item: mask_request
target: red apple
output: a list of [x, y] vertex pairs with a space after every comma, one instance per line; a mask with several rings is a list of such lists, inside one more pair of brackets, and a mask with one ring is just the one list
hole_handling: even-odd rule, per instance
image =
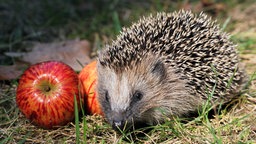
[[19, 84], [17, 90], [16, 102], [18, 106], [21, 111], [32, 123], [44, 128], [50, 129], [58, 126], [64, 125], [73, 120], [74, 116], [74, 96], [76, 96], [79, 102], [78, 89], [78, 77], [76, 73], [72, 68], [65, 64], [61, 62], [53, 61], [48, 61], [33, 65], [26, 70], [19, 80]]
[[100, 107], [97, 97], [97, 93], [95, 90], [96, 83], [97, 79], [96, 67], [97, 63], [98, 62], [94, 61], [89, 64], [85, 66], [79, 74], [78, 76], [79, 78], [79, 84], [80, 90], [82, 97], [85, 97], [85, 105], [86, 109], [89, 114], [96, 114], [103, 115], [103, 113]]

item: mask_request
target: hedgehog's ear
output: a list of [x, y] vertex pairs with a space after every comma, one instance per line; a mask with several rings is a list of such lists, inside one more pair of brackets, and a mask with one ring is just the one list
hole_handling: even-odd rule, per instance
[[151, 69], [152, 74], [154, 74], [157, 78], [158, 76], [160, 80], [163, 80], [164, 79], [166, 74], [166, 70], [164, 65], [161, 61], [157, 61], [153, 66], [152, 71]]

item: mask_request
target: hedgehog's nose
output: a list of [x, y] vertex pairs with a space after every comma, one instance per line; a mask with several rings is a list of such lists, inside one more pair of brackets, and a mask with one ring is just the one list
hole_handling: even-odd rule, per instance
[[124, 126], [124, 122], [122, 121], [113, 121], [112, 127], [115, 129], [118, 129], [123, 130]]
[[112, 128], [115, 130], [119, 131], [119, 130], [123, 131], [124, 129], [124, 125], [125, 125], [123, 120], [114, 119], [112, 123]]
[[113, 115], [112, 125], [113, 129], [118, 130], [123, 130], [124, 128], [125, 123], [124, 120], [123, 114], [121, 113], [114, 112]]

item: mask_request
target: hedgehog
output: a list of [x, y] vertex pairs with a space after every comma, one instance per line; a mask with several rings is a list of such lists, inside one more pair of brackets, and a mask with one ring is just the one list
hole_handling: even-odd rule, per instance
[[229, 101], [238, 96], [246, 82], [246, 75], [239, 61], [238, 53], [236, 49], [236, 45], [229, 40], [229, 35], [221, 31], [217, 23], [204, 13], [195, 14], [190, 11], [181, 10], [179, 11], [170, 13], [160, 12], [156, 14], [141, 18], [137, 23], [133, 23], [129, 28], [123, 28], [118, 37], [98, 53], [97, 75], [98, 79], [96, 89], [98, 96], [98, 100], [106, 119], [115, 130], [120, 130], [128, 129], [137, 125], [154, 125], [163, 123], [167, 118], [180, 117], [185, 117], [201, 108], [209, 98], [211, 102], [218, 104]]

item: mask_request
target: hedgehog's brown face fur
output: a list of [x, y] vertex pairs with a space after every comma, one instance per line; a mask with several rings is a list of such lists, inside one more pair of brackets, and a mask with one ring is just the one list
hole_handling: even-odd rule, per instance
[[123, 129], [132, 127], [142, 123], [151, 125], [163, 121], [166, 116], [179, 115], [185, 113], [189, 110], [194, 111], [199, 99], [194, 96], [189, 95], [188, 90], [185, 85], [185, 81], [181, 80], [175, 73], [174, 69], [167, 69], [163, 61], [156, 56], [150, 54], [144, 56], [142, 59], [143, 63], [139, 62], [132, 67], [116, 69], [117, 70], [102, 66], [99, 62], [98, 67], [98, 82], [97, 87], [99, 100], [104, 113], [108, 121], [114, 129]]

